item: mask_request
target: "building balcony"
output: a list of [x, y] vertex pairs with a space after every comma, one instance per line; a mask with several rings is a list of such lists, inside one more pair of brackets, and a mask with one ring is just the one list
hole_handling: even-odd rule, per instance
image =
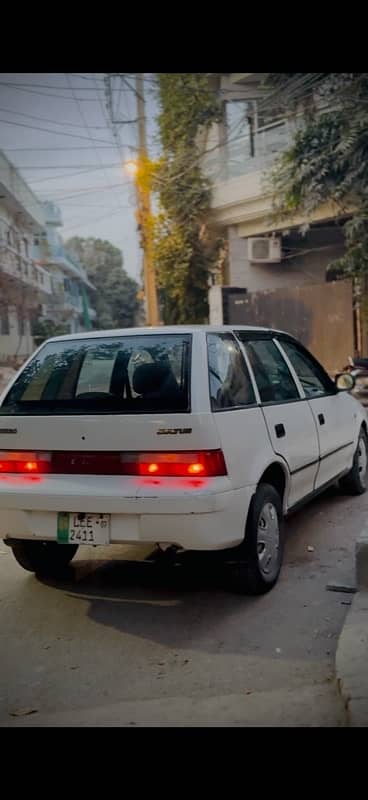
[[0, 198], [4, 201], [11, 212], [20, 215], [20, 219], [35, 233], [43, 231], [44, 226], [44, 210], [42, 204], [33, 193], [14, 166], [11, 164], [2, 152], [0, 152]]
[[[258, 236], [275, 230], [275, 224], [271, 222], [273, 199], [269, 178], [270, 169], [278, 156], [291, 145], [296, 128], [302, 126], [302, 118], [292, 121], [278, 121], [260, 130], [254, 135], [252, 144], [249, 135], [219, 148], [214, 153], [207, 156], [204, 164], [206, 173], [213, 183], [211, 204], [216, 222], [222, 227], [237, 226], [237, 234], [242, 237]], [[311, 221], [331, 220], [336, 217], [338, 210], [334, 204], [326, 203], [311, 214]], [[306, 218], [301, 215], [295, 215], [278, 223], [278, 231], [303, 224]]]
[[51, 246], [51, 255], [45, 259], [43, 263], [47, 266], [56, 267], [64, 272], [70, 277], [76, 278], [90, 288], [93, 289], [95, 288], [89, 280], [85, 269], [77, 262], [67, 254], [65, 252], [62, 246]]
[[31, 259], [21, 254], [2, 239], [0, 239], [0, 271], [1, 271], [22, 284], [33, 288], [47, 295], [52, 295], [52, 285], [50, 273], [42, 267], [38, 265]]
[[289, 123], [282, 121], [278, 121], [260, 130], [251, 137], [249, 134], [238, 138], [219, 147], [212, 153], [204, 157], [204, 171], [215, 185], [230, 181], [235, 178], [267, 169], [279, 154], [286, 150], [292, 140], [292, 130]]
[[83, 302], [81, 296], [76, 296], [68, 292], [64, 292], [64, 306], [69, 309], [79, 314], [83, 314]]

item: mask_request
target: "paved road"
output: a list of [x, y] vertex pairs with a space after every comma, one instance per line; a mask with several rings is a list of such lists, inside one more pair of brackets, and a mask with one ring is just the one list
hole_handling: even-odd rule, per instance
[[[144, 557], [148, 551], [115, 548], [110, 561], [106, 550], [81, 548], [69, 574], [61, 583], [41, 580], [22, 570], [0, 539], [0, 725], [49, 724], [147, 724], [151, 723], [281, 725], [344, 725], [344, 712], [335, 688], [333, 668], [336, 643], [352, 596], [326, 591], [326, 583], [335, 580], [353, 581], [353, 544], [365, 520], [368, 507], [368, 493], [358, 498], [346, 498], [331, 490], [288, 521], [285, 565], [279, 583], [271, 593], [258, 599], [233, 595], [220, 578], [204, 566], [202, 579], [194, 572], [171, 571], [165, 577], [149, 565], [125, 566], [121, 558]], [[36, 712], [31, 716], [11, 716], [32, 709]]]

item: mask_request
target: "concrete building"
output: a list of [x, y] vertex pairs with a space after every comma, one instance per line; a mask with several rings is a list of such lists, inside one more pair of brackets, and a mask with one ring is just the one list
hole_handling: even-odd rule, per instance
[[60, 209], [53, 202], [43, 202], [44, 228], [42, 234], [34, 236], [34, 241], [32, 254], [37, 264], [41, 265], [50, 272], [52, 277], [53, 291], [52, 295], [42, 307], [41, 317], [52, 320], [57, 324], [65, 326], [70, 333], [76, 333], [91, 328], [96, 315], [92, 302], [94, 286], [88, 279], [86, 270], [66, 249], [63, 244], [58, 230], [62, 225], [62, 218]]
[[35, 345], [33, 334], [36, 321], [48, 319], [65, 328], [67, 332], [77, 332], [90, 329], [96, 316], [91, 299], [94, 289], [88, 278], [84, 267], [67, 252], [62, 243], [58, 230], [62, 223], [60, 209], [51, 202], [41, 202], [34, 194], [16, 169], [0, 150], [0, 364], [20, 363], [34, 351]]
[[[205, 170], [213, 183], [212, 206], [215, 220], [228, 241], [228, 261], [220, 282], [226, 285], [246, 288], [250, 292], [325, 282], [327, 264], [344, 253], [344, 239], [341, 228], [336, 222], [336, 209], [328, 204], [322, 207], [312, 215], [310, 229], [303, 236], [299, 228], [306, 220], [298, 215], [276, 225], [271, 223], [272, 197], [267, 177], [275, 158], [288, 147], [297, 126], [301, 124], [303, 118], [286, 119], [274, 112], [268, 114], [262, 73], [212, 74], [212, 84], [223, 100], [223, 121], [212, 128], [206, 144], [207, 154], [204, 159]], [[267, 239], [258, 245], [253, 239]], [[273, 237], [274, 243], [268, 242]]]
[[32, 192], [15, 168], [0, 151], [0, 358], [1, 364], [13, 359], [24, 360], [34, 349], [31, 326], [31, 319], [39, 305], [49, 302], [53, 290], [49, 271], [33, 261], [32, 256], [33, 237], [42, 234], [44, 227], [44, 213], [42, 204]]

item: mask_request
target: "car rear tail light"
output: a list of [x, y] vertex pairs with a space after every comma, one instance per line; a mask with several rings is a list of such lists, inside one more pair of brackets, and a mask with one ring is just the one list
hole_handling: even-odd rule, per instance
[[33, 474], [45, 474], [51, 471], [51, 453], [36, 452], [12, 451], [0, 451], [0, 473]]
[[48, 453], [40, 452], [20, 452], [0, 451], [0, 473], [33, 474], [123, 475], [130, 476], [185, 477], [214, 477], [227, 475], [227, 470], [222, 450], [208, 450], [206, 451], [154, 452], [139, 453], [135, 452], [122, 453], [118, 452], [72, 452], [68, 451]]
[[227, 471], [223, 454], [221, 450], [208, 450], [210, 451], [182, 452], [128, 453], [121, 455], [122, 471], [124, 475], [180, 477], [213, 477], [226, 475]]

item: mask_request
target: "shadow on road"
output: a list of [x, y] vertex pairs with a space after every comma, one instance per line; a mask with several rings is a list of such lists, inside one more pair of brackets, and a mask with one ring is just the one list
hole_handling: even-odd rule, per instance
[[[308, 553], [306, 545], [311, 541], [319, 514], [331, 511], [331, 502], [343, 505], [347, 501], [332, 488], [286, 522], [287, 537], [284, 569], [278, 584], [271, 593], [260, 597], [249, 597], [234, 593], [231, 568], [224, 566], [221, 554], [189, 554], [181, 558], [173, 565], [156, 552], [144, 561], [128, 561], [116, 559], [79, 558], [56, 579], [37, 578], [40, 583], [86, 603], [88, 617], [96, 623], [136, 637], [145, 638], [160, 644], [183, 649], [196, 646], [209, 652], [218, 651], [218, 639], [222, 640], [223, 652], [246, 652], [251, 642], [261, 648], [265, 627], [277, 646], [278, 627], [284, 625], [293, 603], [293, 617], [298, 618], [301, 627], [308, 614], [305, 597], [297, 581], [304, 580], [311, 585], [309, 592], [313, 591], [311, 582], [324, 565], [319, 564], [317, 554]], [[239, 632], [239, 618], [243, 624]], [[300, 649], [295, 644], [295, 654]]]

